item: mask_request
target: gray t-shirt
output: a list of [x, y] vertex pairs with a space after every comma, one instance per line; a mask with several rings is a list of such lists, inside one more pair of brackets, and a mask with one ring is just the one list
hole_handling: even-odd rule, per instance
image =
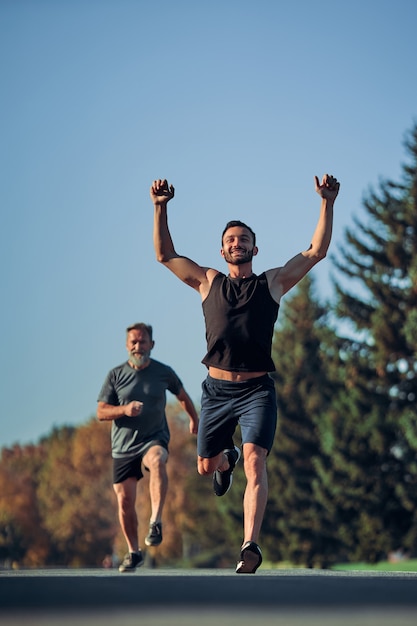
[[180, 392], [183, 386], [181, 381], [173, 370], [167, 365], [151, 359], [150, 364], [140, 371], [133, 368], [127, 362], [112, 369], [108, 374], [98, 397], [98, 401], [117, 406], [127, 405], [132, 401], [139, 401], [144, 404], [140, 415], [133, 417], [125, 416], [112, 421], [111, 437], [113, 458], [122, 458], [134, 456], [139, 452], [147, 442], [156, 440], [167, 446], [169, 442], [170, 436], [165, 412], [166, 402], [166, 390], [177, 396]]

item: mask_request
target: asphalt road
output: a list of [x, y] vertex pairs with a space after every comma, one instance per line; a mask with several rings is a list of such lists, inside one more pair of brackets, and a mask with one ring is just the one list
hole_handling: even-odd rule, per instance
[[236, 575], [232, 570], [177, 570], [140, 568], [135, 573], [121, 574], [116, 570], [0, 570], [0, 625], [5, 626], [77, 626], [81, 625], [92, 626], [128, 626], [140, 624], [144, 626], [206, 626], [218, 623], [228, 626], [251, 626], [257, 624], [264, 626], [402, 626], [415, 626], [417, 622], [417, 573], [357, 572], [333, 572], [322, 570], [260, 570], [254, 575]]

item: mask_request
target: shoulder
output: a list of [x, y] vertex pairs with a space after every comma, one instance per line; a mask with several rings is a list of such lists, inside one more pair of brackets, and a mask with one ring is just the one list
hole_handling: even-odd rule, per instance
[[122, 381], [126, 381], [132, 370], [131, 369], [126, 362], [115, 367], [108, 371], [107, 375], [103, 384], [103, 389], [112, 390], [114, 391], [118, 389]]
[[210, 289], [213, 284], [219, 284], [229, 279], [229, 277], [223, 273], [218, 271], [215, 271], [212, 276], [210, 283]]
[[151, 359], [148, 368], [146, 368], [149, 372], [150, 373], [154, 374], [159, 373], [167, 373], [171, 374], [171, 373], [175, 374], [175, 373], [172, 367], [167, 364], [164, 363], [154, 359]]
[[217, 270], [209, 270], [208, 276], [208, 280], [205, 290], [202, 289], [201, 292], [202, 301], [204, 301], [208, 296], [211, 293], [213, 285], [216, 286], [220, 285], [223, 281], [227, 280], [227, 276], [221, 272]]
[[217, 270], [210, 268], [204, 268], [206, 273], [206, 277], [207, 279], [205, 283], [200, 285], [200, 294], [203, 301], [207, 298], [211, 290], [213, 283], [216, 282], [222, 278], [226, 278], [226, 276], [221, 272]]
[[153, 358], [151, 358], [148, 367], [145, 369], [156, 369], [169, 367], [167, 365]]
[[178, 375], [175, 371], [171, 366], [161, 362], [151, 359], [151, 362], [147, 369], [150, 377], [154, 380], [164, 381], [164, 384], [168, 385], [168, 388], [175, 390], [179, 389], [182, 385], [181, 380]]
[[108, 376], [111, 377], [117, 377], [119, 374], [127, 369], [131, 369], [127, 362], [127, 361], [123, 363], [114, 367], [109, 371]]
[[266, 280], [268, 287], [270, 293], [273, 299], [279, 304], [281, 299], [284, 294], [283, 284], [282, 279], [282, 267], [266, 270], [263, 275]]

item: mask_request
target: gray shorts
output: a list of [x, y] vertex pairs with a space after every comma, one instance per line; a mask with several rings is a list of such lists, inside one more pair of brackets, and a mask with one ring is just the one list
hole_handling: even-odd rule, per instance
[[242, 382], [233, 382], [215, 379], [208, 375], [202, 386], [202, 397], [200, 418], [197, 443], [198, 455], [204, 458], [212, 458], [225, 449], [234, 448], [233, 437], [238, 423], [241, 429], [242, 443], [254, 443], [270, 452], [275, 434], [277, 422], [277, 407], [275, 387], [270, 375], [266, 375]]

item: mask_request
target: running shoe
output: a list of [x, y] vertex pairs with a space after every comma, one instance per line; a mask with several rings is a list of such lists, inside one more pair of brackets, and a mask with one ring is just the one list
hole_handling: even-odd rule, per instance
[[217, 496], [222, 496], [226, 494], [229, 490], [232, 484], [233, 480], [233, 472], [234, 468], [240, 457], [241, 453], [239, 448], [235, 445], [234, 449], [223, 450], [228, 459], [229, 463], [229, 468], [223, 471], [217, 470], [214, 472], [213, 479], [213, 487], [214, 491]]
[[145, 539], [145, 544], [148, 546], [157, 546], [161, 543], [163, 538], [162, 535], [162, 524], [159, 522], [151, 522], [149, 527], [149, 531], [147, 536]]
[[119, 572], [123, 573], [128, 572], [135, 572], [136, 568], [142, 566], [144, 563], [143, 555], [140, 549], [138, 552], [130, 552], [126, 554], [122, 562], [119, 567]]
[[260, 547], [256, 543], [252, 541], [248, 541], [242, 546], [240, 556], [240, 560], [237, 564], [236, 573], [241, 574], [248, 574], [255, 573], [258, 568], [262, 562], [262, 555]]

